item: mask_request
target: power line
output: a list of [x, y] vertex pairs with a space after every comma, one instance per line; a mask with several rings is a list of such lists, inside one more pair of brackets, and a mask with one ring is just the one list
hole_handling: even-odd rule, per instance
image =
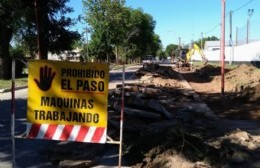
[[235, 12], [245, 7], [249, 4], [253, 2], [253, 0], [251, 0], [249, 1], [240, 7], [232, 11]]
[[218, 24], [213, 27], [213, 28], [203, 34], [207, 34], [215, 30], [220, 24], [219, 22]]
[[[234, 10], [232, 10], [230, 11], [234, 13], [235, 12], [236, 12], [241, 9], [245, 7], [249, 4], [253, 2], [253, 0], [250, 0], [238, 8]], [[213, 28], [203, 34], [207, 34], [213, 31], [220, 25], [221, 25], [221, 23], [217, 23], [219, 24], [216, 24]], [[229, 13], [228, 13], [224, 16], [227, 17]]]

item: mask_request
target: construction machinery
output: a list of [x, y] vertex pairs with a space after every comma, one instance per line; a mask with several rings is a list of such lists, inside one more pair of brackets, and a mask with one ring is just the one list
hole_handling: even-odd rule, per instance
[[181, 49], [180, 52], [180, 56], [178, 58], [177, 66], [180, 67], [188, 67], [192, 68], [191, 65], [191, 59], [195, 52], [196, 51], [197, 51], [199, 55], [200, 54], [202, 61], [203, 63], [204, 61], [204, 65], [206, 65], [208, 61], [208, 59], [207, 59], [202, 51], [198, 45], [194, 43], [190, 49], [189, 50], [185, 49]]

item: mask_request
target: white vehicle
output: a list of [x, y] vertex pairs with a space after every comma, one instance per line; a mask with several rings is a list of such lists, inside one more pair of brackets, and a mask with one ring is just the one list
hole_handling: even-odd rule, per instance
[[146, 55], [142, 61], [142, 65], [145, 66], [148, 64], [154, 64], [158, 62], [156, 60], [153, 56], [149, 55], [147, 57]]

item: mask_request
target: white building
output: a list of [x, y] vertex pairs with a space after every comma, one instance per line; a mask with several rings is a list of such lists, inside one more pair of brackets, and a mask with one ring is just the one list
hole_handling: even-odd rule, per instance
[[82, 50], [78, 49], [76, 49], [72, 51], [65, 51], [60, 54], [56, 54], [48, 53], [48, 60], [59, 60], [63, 61], [61, 60], [74, 61], [79, 62], [80, 60], [80, 51]]
[[220, 41], [205, 41], [204, 48], [204, 50], [211, 51], [220, 50]]
[[[237, 46], [229, 46], [229, 43], [226, 43], [225, 52], [225, 61], [230, 63], [235, 62], [239, 63], [240, 62], [260, 62], [260, 41], [256, 41], [252, 42], [248, 43], [250, 44], [245, 44]], [[214, 41], [216, 42], [208, 41], [205, 42], [205, 47], [203, 51], [206, 57], [209, 61], [219, 61], [221, 60], [220, 53], [220, 41]], [[201, 56], [197, 53], [196, 52], [192, 58], [192, 60], [197, 60], [195, 61], [201, 60]]]

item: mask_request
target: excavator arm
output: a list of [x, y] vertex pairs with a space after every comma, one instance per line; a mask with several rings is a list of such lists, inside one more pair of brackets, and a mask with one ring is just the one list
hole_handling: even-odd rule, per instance
[[197, 52], [199, 53], [201, 57], [203, 62], [204, 62], [204, 65], [206, 65], [208, 61], [204, 54], [197, 44], [194, 43], [192, 47], [186, 54], [186, 63], [189, 63], [191, 59], [191, 58], [194, 54], [195, 51], [199, 51]]

